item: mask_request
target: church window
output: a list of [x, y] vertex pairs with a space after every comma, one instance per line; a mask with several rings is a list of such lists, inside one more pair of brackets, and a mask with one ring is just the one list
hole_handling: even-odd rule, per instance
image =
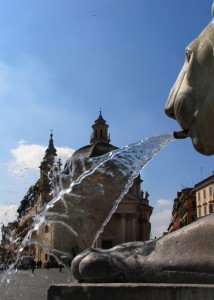
[[49, 228], [48, 225], [45, 225], [45, 233], [48, 233], [49, 232]]

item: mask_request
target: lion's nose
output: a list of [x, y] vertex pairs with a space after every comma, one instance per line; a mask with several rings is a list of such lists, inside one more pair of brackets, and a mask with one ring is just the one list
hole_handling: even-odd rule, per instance
[[174, 106], [174, 105], [171, 100], [172, 99], [168, 99], [167, 103], [166, 104], [164, 109], [167, 116], [169, 116], [171, 118], [175, 119]]

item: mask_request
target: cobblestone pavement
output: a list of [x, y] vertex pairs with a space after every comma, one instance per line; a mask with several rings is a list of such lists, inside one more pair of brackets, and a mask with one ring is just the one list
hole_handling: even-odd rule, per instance
[[67, 269], [63, 269], [60, 273], [58, 269], [35, 269], [34, 275], [31, 271], [20, 271], [9, 273], [4, 273], [4, 272], [0, 274], [0, 299], [3, 300], [47, 300], [47, 293], [48, 289], [51, 284], [63, 283], [74, 282], [74, 280], [71, 271]]

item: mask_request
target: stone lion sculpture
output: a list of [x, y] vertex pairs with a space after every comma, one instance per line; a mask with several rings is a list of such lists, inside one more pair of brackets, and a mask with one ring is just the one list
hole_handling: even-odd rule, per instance
[[[168, 116], [176, 119], [183, 130], [182, 134], [180, 133], [175, 133], [175, 137], [183, 136], [189, 136], [196, 150], [201, 153], [206, 155], [210, 155], [214, 154], [214, 128], [213, 124], [214, 114], [214, 18], [212, 20], [199, 36], [188, 45], [186, 49], [186, 59], [178, 77], [171, 91], [165, 106], [165, 111]], [[212, 9], [212, 15], [214, 15], [214, 3]]]
[[[161, 238], [145, 242], [133, 242], [119, 245], [111, 249], [105, 250], [92, 248], [85, 251], [74, 259], [72, 263], [72, 267], [74, 275], [80, 282], [165, 282], [188, 283], [214, 283], [214, 261], [213, 248], [214, 242], [213, 238], [214, 214], [212, 214]], [[214, 18], [198, 37], [194, 41], [190, 43], [186, 50], [186, 59], [183, 67], [170, 93], [165, 109], [167, 115], [177, 120], [183, 130], [181, 133], [175, 133], [175, 137], [190, 137], [196, 150], [206, 155], [214, 154], [214, 128], [213, 124], [214, 116]], [[214, 11], [212, 7], [212, 15]]]

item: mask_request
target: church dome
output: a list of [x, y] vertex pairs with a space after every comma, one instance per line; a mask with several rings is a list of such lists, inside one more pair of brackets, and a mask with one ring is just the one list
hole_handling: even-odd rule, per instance
[[117, 149], [119, 148], [111, 144], [110, 143], [110, 136], [108, 133], [108, 128], [109, 126], [107, 125], [105, 120], [103, 119], [101, 111], [98, 117], [92, 126], [93, 131], [92, 132], [90, 140], [90, 144], [83, 147], [82, 147], [73, 153], [73, 157], [79, 154], [81, 154], [86, 157], [96, 157], [107, 153], [113, 150]]
[[102, 116], [101, 111], [99, 115], [92, 126], [93, 131], [92, 132], [90, 140], [90, 144], [84, 146], [77, 150], [70, 156], [66, 162], [65, 167], [63, 173], [65, 174], [70, 173], [69, 170], [73, 169], [72, 165], [74, 160], [80, 156], [87, 158], [97, 157], [103, 155], [119, 148], [111, 144], [110, 143], [110, 136], [108, 133], [108, 126]]

